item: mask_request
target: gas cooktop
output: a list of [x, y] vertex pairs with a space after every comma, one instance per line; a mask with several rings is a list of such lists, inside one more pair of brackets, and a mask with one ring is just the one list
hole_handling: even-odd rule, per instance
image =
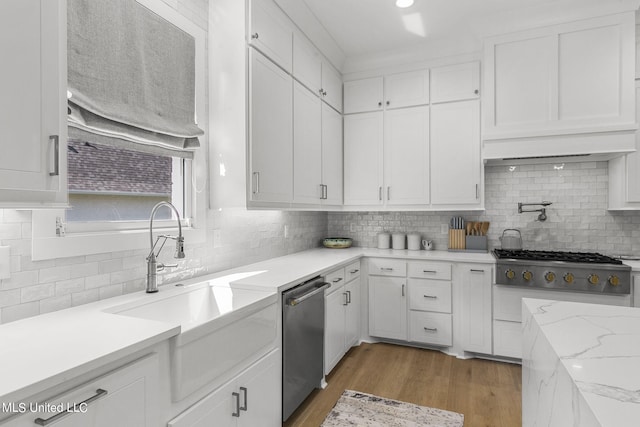
[[621, 260], [597, 253], [523, 250], [508, 250], [496, 249], [492, 252], [497, 259], [496, 284], [549, 289], [553, 290], [611, 294], [630, 294], [631, 267], [624, 265]]

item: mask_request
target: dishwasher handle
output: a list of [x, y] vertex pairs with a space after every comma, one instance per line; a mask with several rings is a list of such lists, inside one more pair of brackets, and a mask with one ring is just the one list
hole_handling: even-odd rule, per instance
[[289, 299], [287, 301], [287, 305], [291, 306], [295, 306], [319, 293], [323, 291], [331, 286], [328, 282], [320, 282], [313, 290], [298, 297]]

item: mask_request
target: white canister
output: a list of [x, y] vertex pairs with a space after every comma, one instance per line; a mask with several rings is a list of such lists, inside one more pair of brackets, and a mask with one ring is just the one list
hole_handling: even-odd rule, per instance
[[407, 234], [407, 249], [410, 250], [420, 250], [421, 248], [421, 235], [416, 233], [409, 233], [411, 234]]
[[405, 249], [406, 234], [402, 233], [393, 233], [392, 236], [392, 248], [395, 249], [401, 249], [401, 250]]
[[376, 246], [380, 249], [389, 249], [391, 245], [391, 235], [388, 233], [379, 233], [378, 236], [378, 246]]

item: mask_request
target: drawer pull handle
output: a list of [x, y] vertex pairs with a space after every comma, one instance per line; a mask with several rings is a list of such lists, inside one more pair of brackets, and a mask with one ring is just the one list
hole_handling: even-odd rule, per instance
[[430, 270], [423, 270], [423, 273], [429, 273], [436, 274], [437, 272], [438, 271]]
[[425, 332], [426, 331], [433, 332], [437, 332], [437, 328], [432, 328], [424, 327]]
[[352, 301], [351, 300], [351, 291], [346, 291], [347, 295], [347, 302], [349, 305]]
[[341, 279], [343, 278], [337, 278], [332, 280], [333, 283], [337, 283], [343, 280]]
[[484, 273], [486, 271], [483, 269], [470, 269], [471, 272], [480, 272]]
[[356, 269], [351, 271], [350, 270], [350, 274], [354, 274], [359, 272], [359, 269]]
[[[38, 418], [34, 419], [34, 423], [41, 426], [46, 426], [67, 416], [72, 413], [70, 408], [62, 412], [56, 414], [46, 419]], [[108, 394], [107, 390], [101, 389], [97, 389], [94, 395], [76, 405], [74, 403], [74, 407], [79, 407], [86, 406], [91, 403], [95, 401]]]
[[51, 176], [60, 176], [59, 160], [60, 154], [59, 135], [50, 135], [49, 138], [50, 144], [53, 143], [53, 151], [52, 149], [53, 157], [53, 171], [48, 173]]
[[240, 390], [243, 392], [244, 402], [243, 406], [241, 406], [240, 405], [239, 410], [241, 410], [247, 411], [248, 406], [247, 401], [247, 388], [243, 387], [240, 387]]
[[393, 268], [385, 267], [381, 267], [380, 270], [383, 271], [391, 271], [395, 270]]
[[232, 392], [232, 395], [235, 399], [235, 405], [236, 409], [235, 412], [232, 412], [232, 416], [235, 417], [240, 417], [240, 397], [239, 393], [235, 392]]
[[346, 306], [349, 304], [349, 298], [347, 292], [344, 292], [343, 294], [345, 298], [343, 305]]
[[424, 295], [423, 294], [424, 298], [437, 299], [437, 296], [429, 295]]
[[405, 284], [402, 284], [402, 295], [404, 298], [405, 294]]

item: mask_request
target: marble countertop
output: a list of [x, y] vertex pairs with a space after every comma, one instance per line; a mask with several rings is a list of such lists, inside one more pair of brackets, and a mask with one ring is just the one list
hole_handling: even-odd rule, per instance
[[[124, 295], [76, 307], [0, 325], [0, 335], [2, 342], [0, 349], [0, 401], [6, 402], [24, 399], [43, 389], [54, 386], [66, 380], [86, 373], [100, 366], [113, 362], [172, 337], [191, 327], [170, 319], [161, 321], [116, 314], [123, 307], [130, 307], [162, 300], [171, 294], [177, 294], [188, 290], [168, 284], [160, 286], [160, 292], [153, 294], [142, 292]], [[421, 260], [441, 260], [490, 263], [494, 262], [492, 254], [437, 251], [384, 250], [364, 248], [333, 249], [317, 248], [180, 282], [188, 286], [208, 281], [213, 285], [263, 291], [266, 298], [275, 298], [274, 294], [312, 277], [323, 274], [364, 257], [385, 257]]]
[[[524, 338], [523, 359], [523, 425], [637, 426], [640, 419], [640, 309], [636, 308], [528, 299], [523, 299], [523, 334]], [[536, 423], [529, 418], [535, 413]], [[567, 378], [564, 384], [561, 378]]]

